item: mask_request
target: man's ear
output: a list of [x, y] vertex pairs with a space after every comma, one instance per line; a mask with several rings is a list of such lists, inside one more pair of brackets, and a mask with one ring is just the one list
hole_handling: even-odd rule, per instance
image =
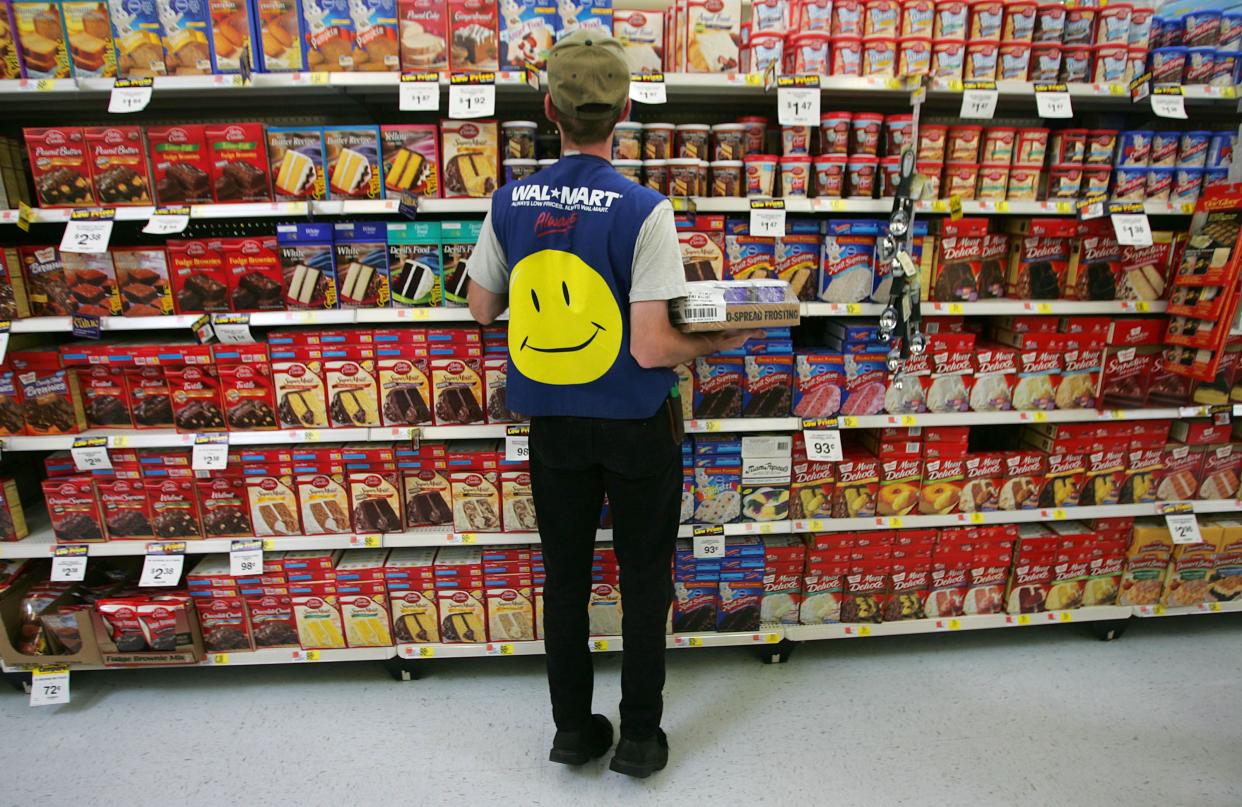
[[625, 105], [618, 120], [621, 121], [628, 121], [632, 112], [632, 100], [627, 98]]
[[557, 116], [557, 110], [552, 102], [549, 94], [545, 94], [544, 99], [544, 107], [545, 117], [551, 122], [555, 124], [559, 123]]

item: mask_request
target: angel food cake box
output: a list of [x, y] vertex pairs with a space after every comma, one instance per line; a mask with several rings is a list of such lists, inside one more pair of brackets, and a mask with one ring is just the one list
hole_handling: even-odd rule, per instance
[[685, 31], [687, 72], [698, 73], [720, 73], [738, 70], [740, 62], [740, 41], [741, 0], [689, 0], [685, 14], [686, 27]]

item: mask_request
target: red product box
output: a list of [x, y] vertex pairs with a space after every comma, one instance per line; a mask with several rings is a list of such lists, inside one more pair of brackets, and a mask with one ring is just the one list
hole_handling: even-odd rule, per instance
[[59, 127], [55, 128], [28, 128], [23, 130], [28, 153], [33, 181], [40, 207], [91, 207], [96, 204], [91, 179], [90, 162], [83, 129], [76, 127]]
[[1147, 318], [1131, 317], [1113, 321], [1107, 340], [1110, 346], [1142, 346], [1161, 345], [1163, 341], [1166, 319], [1162, 317], [1156, 318]]
[[298, 638], [291, 597], [286, 594], [265, 594], [260, 596], [246, 597], [245, 601], [254, 644], [256, 648], [298, 646]]
[[1187, 445], [1195, 446], [1220, 444], [1228, 442], [1230, 438], [1230, 428], [1228, 424], [1222, 425], [1216, 423], [1214, 419], [1196, 419], [1194, 420], [1181, 420], [1172, 422], [1170, 430], [1171, 438]]
[[1058, 332], [1057, 322], [1053, 318], [1043, 315], [1021, 315], [1017, 316], [1004, 316], [992, 318], [996, 327], [1016, 333], [1039, 332]]
[[242, 344], [230, 345], [220, 344], [214, 346], [213, 351], [220, 382], [221, 395], [228, 429], [241, 430], [276, 429], [273, 386], [266, 344]]
[[930, 558], [895, 561], [890, 565], [890, 597], [885, 605], [883, 621], [887, 622], [923, 618], [925, 613], [925, 604], [930, 588]]
[[1233, 443], [1205, 450], [1204, 455], [1202, 476], [1203, 480], [1196, 495], [1201, 499], [1226, 499], [1235, 498], [1239, 491], [1239, 478], [1242, 473], [1242, 444]]
[[108, 535], [111, 540], [132, 539], [153, 539], [155, 535], [152, 525], [152, 514], [144, 481], [140, 479], [110, 478], [98, 478], [95, 483]]
[[16, 371], [17, 387], [26, 424], [26, 433], [34, 435], [76, 433], [86, 429], [86, 420], [82, 398], [76, 373], [63, 368], [60, 356], [56, 351], [21, 351], [9, 353], [9, 362]]
[[1121, 277], [1121, 248], [1116, 239], [1111, 221], [1106, 219], [1098, 219], [1082, 223], [1082, 237], [1076, 243], [1065, 295], [1070, 299], [1087, 300], [1115, 300]]
[[125, 384], [125, 371], [119, 366], [97, 365], [77, 371], [80, 384], [82, 388], [88, 427], [110, 427], [133, 428], [134, 424], [128, 404], [129, 399]]
[[799, 460], [794, 461], [792, 468], [790, 499], [790, 517], [794, 519], [814, 519], [831, 517], [831, 510], [836, 467], [834, 463]]
[[853, 562], [845, 576], [840, 618], [842, 623], [880, 622], [890, 595], [889, 567], [891, 562], [882, 558], [876, 560]]
[[910, 513], [919, 505], [919, 484], [922, 471], [922, 459], [917, 457], [900, 457], [879, 462], [879, 483], [876, 505], [876, 515], [884, 516], [905, 515]]
[[1111, 346], [1105, 351], [1096, 400], [1096, 408], [1142, 408], [1147, 402], [1152, 371], [1159, 353], [1153, 348]]
[[26, 431], [16, 379], [16, 374], [12, 367], [7, 365], [0, 365], [0, 435], [11, 435], [22, 434]]
[[213, 474], [212, 478], [196, 479], [196, 490], [201, 511], [204, 536], [210, 538], [250, 536], [254, 534], [249, 515], [249, 509], [244, 478], [239, 473]]
[[1003, 463], [1002, 455], [994, 453], [976, 453], [966, 455], [963, 459], [963, 483], [959, 506], [963, 512], [989, 512], [997, 510]]
[[278, 251], [277, 240], [273, 235], [260, 237], [224, 239], [220, 241], [220, 249], [228, 279], [229, 297], [232, 311], [243, 311], [284, 310], [283, 273]]
[[[1006, 291], [1008, 295], [1020, 299], [1057, 299], [1063, 296], [1072, 255], [1072, 238], [1067, 236], [1028, 235], [1020, 238], [1016, 237], [1011, 242], [1008, 271], [1006, 277]], [[1034, 326], [1042, 331], [1048, 325]]]
[[222, 431], [226, 430], [220, 391], [220, 382], [215, 365], [188, 364], [169, 366], [166, 370], [175, 427], [183, 432]]
[[[450, 42], [445, 4], [442, 0], [398, 0], [398, 20], [402, 33], [400, 53], [401, 68], [406, 71], [445, 71], [448, 67], [449, 50], [445, 45]], [[414, 32], [407, 35], [407, 31]], [[434, 46], [427, 45], [434, 42]]]
[[246, 600], [233, 596], [214, 596], [209, 598], [195, 597], [196, 609], [203, 637], [203, 647], [208, 652], [219, 652], [245, 650], [253, 648], [250, 622], [247, 611]]
[[102, 127], [87, 127], [83, 130], [95, 196], [101, 206], [151, 205], [153, 198], [142, 128], [137, 126], [106, 126]]
[[43, 495], [47, 506], [53, 532], [58, 543], [77, 543], [100, 542], [105, 540], [104, 522], [93, 480], [87, 476], [73, 476], [44, 480], [42, 484]]
[[924, 462], [922, 473], [921, 490], [919, 500], [919, 513], [941, 515], [957, 512], [965, 484], [965, 458], [945, 458], [929, 459]]
[[336, 427], [369, 427], [380, 426], [379, 398], [376, 374], [375, 350], [370, 347], [354, 346], [324, 348], [323, 366], [330, 424]]
[[181, 314], [229, 311], [228, 283], [229, 274], [226, 268], [220, 240], [172, 240], [167, 242], [169, 269], [176, 311]]
[[949, 231], [949, 223], [945, 225], [946, 231], [937, 244], [938, 252], [930, 294], [933, 300], [944, 301], [973, 301], [980, 297], [979, 283], [986, 228], [986, 219], [963, 219], [953, 224], [965, 222], [983, 222], [984, 231], [974, 234], [963, 232]]
[[110, 251], [113, 259], [121, 307], [124, 316], [159, 316], [171, 314], [173, 309], [167, 254], [163, 246], [153, 247], [112, 247]]
[[219, 203], [252, 202], [271, 202], [272, 198], [265, 133], [262, 123], [229, 123], [225, 124], [207, 124], [204, 128], [204, 137], [208, 154], [215, 201]]
[[1037, 508], [1044, 484], [1047, 467], [1045, 455], [1036, 451], [1014, 451], [1003, 456], [1002, 480], [997, 505], [997, 510], [1024, 510]]
[[1039, 502], [1039, 507], [1052, 507], [1056, 508], [1077, 506], [1085, 478], [1085, 456], [1080, 453], [1054, 453], [1047, 456], [1047, 468], [1044, 485]]
[[119, 316], [122, 310], [117, 284], [115, 268], [111, 253], [93, 254], [66, 253], [61, 254], [61, 261], [65, 282], [74, 302], [74, 313], [85, 316]]
[[876, 501], [879, 484], [879, 460], [872, 456], [859, 453], [846, 454], [844, 460], [837, 465], [837, 480], [833, 492], [832, 517], [837, 518], [868, 517], [876, 514]]
[[152, 527], [157, 537], [165, 539], [195, 539], [203, 537], [201, 519], [195, 487], [195, 479], [191, 476], [174, 478], [164, 478], [146, 477], [145, 482], [152, 513]]
[[1155, 482], [1160, 474], [1160, 462], [1164, 447], [1144, 448], [1131, 447], [1126, 456], [1123, 479], [1118, 498], [1119, 504], [1148, 503], [1155, 501]]
[[509, 410], [507, 404], [507, 376], [508, 360], [506, 356], [485, 356], [482, 361], [486, 419], [488, 423], [512, 423], [520, 418]]
[[1086, 455], [1084, 463], [1084, 481], [1078, 502], [1079, 506], [1113, 505], [1117, 503], [1121, 485], [1124, 480], [1124, 472], [1126, 453], [1121, 449], [1098, 451]]
[[453, 0], [448, 4], [449, 42], [455, 44], [450, 50], [450, 68], [453, 72], [494, 71], [499, 69], [499, 59], [497, 46], [498, 26], [498, 7], [496, 3], [483, 0]]
[[1073, 316], [1070, 317], [1060, 317], [1058, 331], [1068, 335], [1095, 336], [1106, 342], [1113, 320], [1107, 317]]
[[970, 551], [940, 546], [935, 553], [929, 577], [929, 595], [925, 603], [925, 614], [928, 618], [959, 616], [963, 615], [964, 598], [969, 578], [969, 571], [974, 559]]
[[150, 126], [145, 129], [155, 187], [155, 197], [159, 205], [181, 205], [213, 202], [210, 155], [207, 148], [204, 125], [184, 124], [167, 126]]

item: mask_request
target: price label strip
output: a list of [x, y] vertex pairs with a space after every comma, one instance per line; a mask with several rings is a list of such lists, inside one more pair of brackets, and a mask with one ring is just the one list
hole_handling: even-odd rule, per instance
[[254, 343], [255, 339], [250, 331], [250, 315], [245, 313], [218, 313], [212, 315], [212, 327], [215, 336], [220, 343], [229, 344], [241, 344]]
[[209, 477], [211, 473], [225, 471], [228, 461], [228, 435], [213, 433], [196, 434], [192, 454], [192, 469], [202, 477]]
[[821, 95], [819, 78], [816, 74], [810, 76], [781, 76], [777, 78], [777, 86], [778, 122], [782, 125], [800, 125], [819, 126], [821, 103]]
[[76, 470], [82, 472], [105, 471], [109, 470], [113, 467], [108, 454], [108, 437], [79, 437], [74, 439], [71, 449], [71, 454]]
[[1038, 117], [1046, 119], [1073, 117], [1071, 98], [1066, 84], [1036, 83], [1034, 86]]
[[438, 112], [440, 105], [440, 97], [439, 74], [434, 72], [407, 73], [400, 76], [398, 105], [400, 111], [423, 111]]
[[261, 575], [263, 568], [263, 543], [261, 539], [239, 539], [231, 541], [230, 554], [230, 575], [234, 577]]
[[993, 119], [999, 96], [995, 81], [965, 81], [963, 85], [962, 102], [959, 117], [966, 119]]
[[188, 225], [190, 217], [190, 208], [186, 206], [180, 207], [159, 207], [154, 210], [142, 232], [155, 235], [170, 235], [183, 232]]
[[693, 528], [693, 554], [695, 558], [707, 560], [723, 560], [725, 552], [725, 539], [723, 526], [716, 525], [712, 526], [702, 526]]
[[37, 666], [32, 672], [30, 703], [31, 707], [65, 704], [70, 703], [69, 674], [69, 669], [67, 665]]
[[6, 355], [11, 331], [11, 320], [0, 320], [0, 362], [2, 364]]
[[84, 544], [75, 544], [71, 545], [59, 545], [54, 547], [50, 579], [54, 582], [78, 582], [85, 579], [87, 564], [88, 546]]
[[1193, 511], [1193, 505], [1189, 502], [1171, 502], [1160, 505], [1159, 510], [1164, 516], [1174, 544], [1195, 544], [1203, 541], [1196, 515]]
[[667, 102], [667, 93], [664, 73], [654, 73], [648, 74], [632, 73], [629, 91], [630, 99], [636, 103], [651, 104], [663, 104]]
[[113, 85], [108, 108], [108, 113], [121, 114], [127, 114], [141, 111], [147, 107], [151, 100], [153, 91], [153, 77], [130, 79], [116, 79]]
[[66, 225], [59, 248], [63, 252], [83, 254], [99, 254], [107, 252], [113, 225], [115, 210], [111, 208], [106, 209], [76, 210], [71, 213], [71, 219]]
[[806, 455], [808, 460], [817, 461], [838, 462], [843, 459], [841, 437], [836, 418], [803, 419], [802, 424]]
[[506, 426], [505, 447], [505, 460], [511, 462], [529, 461], [529, 437], [530, 427], [526, 425]]
[[1187, 119], [1183, 89], [1179, 84], [1170, 86], [1157, 86], [1152, 89], [1150, 100], [1152, 111], [1156, 116], [1175, 119]]
[[1108, 206], [1118, 244], [1125, 246], [1147, 247], [1152, 245], [1152, 236], [1150, 224], [1141, 201], [1131, 203], [1113, 203]]
[[1105, 212], [1105, 202], [1107, 198], [1107, 194], [1092, 194], [1077, 202], [1077, 210], [1079, 219], [1083, 221], [1102, 217]]
[[751, 235], [766, 237], [784, 237], [786, 229], [786, 214], [785, 201], [780, 199], [771, 200], [750, 200], [751, 209], [749, 226]]
[[1151, 92], [1151, 85], [1152, 73], [1148, 71], [1136, 77], [1130, 82], [1129, 87], [1132, 103], [1138, 103], [1147, 98]]
[[495, 73], [473, 73], [469, 74], [453, 74], [450, 79], [449, 105], [448, 116], [454, 119], [464, 119], [489, 117], [495, 114]]
[[178, 584], [184, 567], [186, 546], [184, 542], [155, 542], [148, 544], [141, 576], [139, 583], [139, 587], [172, 587]]

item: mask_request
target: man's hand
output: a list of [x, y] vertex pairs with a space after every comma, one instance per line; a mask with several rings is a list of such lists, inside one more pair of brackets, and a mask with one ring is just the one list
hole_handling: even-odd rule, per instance
[[712, 342], [712, 348], [710, 353], [729, 351], [739, 348], [750, 339], [763, 337], [764, 330], [751, 330], [732, 330], [709, 334], [709, 338]]

